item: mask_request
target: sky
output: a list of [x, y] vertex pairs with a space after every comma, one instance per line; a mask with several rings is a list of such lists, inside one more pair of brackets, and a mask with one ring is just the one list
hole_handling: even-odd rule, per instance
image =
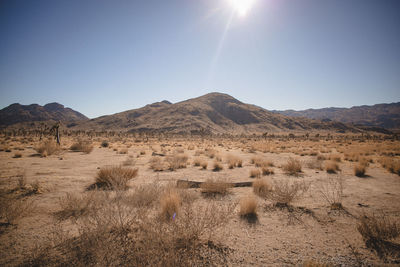
[[[58, 102], [92, 118], [136, 108], [158, 101], [167, 100], [174, 103], [212, 92], [226, 93], [243, 102], [257, 105], [270, 110], [319, 108], [328, 107], [349, 107], [357, 105], [400, 102], [400, 1], [396, 0], [144, 0], [0, 0], [0, 109], [17, 102], [23, 104]], [[242, 7], [249, 3], [247, 13]]]

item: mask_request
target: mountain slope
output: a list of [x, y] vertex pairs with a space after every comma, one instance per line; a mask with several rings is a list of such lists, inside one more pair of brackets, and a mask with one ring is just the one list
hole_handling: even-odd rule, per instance
[[0, 111], [0, 125], [6, 126], [18, 123], [53, 120], [54, 121], [65, 121], [70, 122], [84, 120], [88, 120], [88, 118], [82, 114], [69, 108], [65, 108], [63, 105], [56, 103], [50, 103], [43, 106], [36, 104], [26, 105], [22, 105], [17, 103], [9, 106], [1, 110]]
[[259, 107], [252, 105], [243, 103], [228, 95], [219, 93], [210, 93], [210, 94], [173, 104], [166, 101], [154, 103], [141, 108], [123, 112], [112, 115], [104, 116], [80, 123], [72, 128], [78, 129], [105, 130], [148, 131], [154, 131], [182, 133], [198, 132], [221, 133], [253, 133], [274, 132], [290, 130], [331, 130], [336, 131], [353, 130], [355, 129], [344, 124], [335, 122], [324, 122], [301, 118], [291, 118], [280, 114], [276, 114]]
[[400, 102], [396, 103], [386, 104], [379, 104], [371, 106], [356, 106], [349, 108], [333, 108], [311, 109], [300, 111], [289, 110], [281, 111], [273, 111], [288, 116], [297, 117], [301, 117], [324, 120], [332, 120], [347, 123], [353, 123], [353, 124], [369, 126], [380, 127], [388, 129], [400, 129]]

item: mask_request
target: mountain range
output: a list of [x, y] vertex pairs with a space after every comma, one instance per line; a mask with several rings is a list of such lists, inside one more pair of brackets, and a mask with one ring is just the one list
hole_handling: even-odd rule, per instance
[[273, 112], [292, 117], [302, 117], [327, 121], [329, 120], [358, 125], [375, 127], [379, 127], [387, 129], [400, 129], [400, 102], [387, 104], [378, 104], [371, 106], [364, 105], [362, 106], [356, 106], [349, 108], [334, 108], [310, 109], [299, 111], [292, 110], [278, 111], [273, 111]]
[[5, 127], [12, 125], [31, 124], [37, 121], [62, 121], [70, 130], [121, 131], [127, 131], [134, 132], [149, 131], [179, 133], [209, 133], [218, 134], [222, 133], [239, 134], [291, 131], [305, 131], [322, 130], [340, 132], [360, 132], [364, 129], [356, 125], [363, 125], [396, 129], [400, 128], [399, 111], [400, 103], [355, 107], [350, 109], [332, 108], [317, 110], [295, 111], [291, 110], [285, 111], [270, 111], [254, 105], [243, 103], [229, 95], [220, 93], [210, 93], [205, 95], [173, 104], [166, 100], [147, 105], [141, 108], [135, 109], [91, 119], [78, 112], [57, 103], [52, 103], [42, 106], [36, 104], [28, 105], [13, 104], [0, 111], [0, 126]]

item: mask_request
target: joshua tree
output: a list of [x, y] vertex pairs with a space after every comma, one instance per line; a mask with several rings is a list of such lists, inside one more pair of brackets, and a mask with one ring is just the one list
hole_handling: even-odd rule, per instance
[[56, 140], [58, 145], [60, 145], [59, 127], [60, 127], [61, 122], [59, 121], [50, 129], [50, 133], [53, 134], [54, 134]]

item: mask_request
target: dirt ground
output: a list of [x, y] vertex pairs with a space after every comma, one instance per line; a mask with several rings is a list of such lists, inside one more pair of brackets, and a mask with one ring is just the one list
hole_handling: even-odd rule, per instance
[[[385, 169], [379, 161], [382, 157], [399, 160], [399, 141], [337, 142], [333, 140], [316, 142], [308, 141], [264, 140], [255, 141], [247, 140], [186, 140], [180, 139], [164, 141], [152, 140], [109, 140], [109, 147], [101, 147], [102, 138], [91, 141], [94, 147], [90, 153], [74, 152], [68, 149], [75, 139], [63, 139], [63, 150], [45, 157], [40, 156], [35, 149], [39, 142], [36, 138], [26, 142], [21, 139], [3, 141], [4, 148], [0, 153], [0, 189], [7, 198], [22, 199], [31, 203], [28, 213], [11, 224], [2, 222], [0, 237], [0, 266], [20, 266], [39, 245], [48, 243], [56, 224], [54, 214], [60, 210], [59, 200], [68, 193], [84, 194], [86, 188], [95, 182], [96, 173], [104, 166], [125, 164], [138, 169], [138, 175], [128, 183], [130, 191], [140, 185], [156, 183], [167, 184], [182, 180], [203, 182], [210, 178], [230, 182], [251, 182], [256, 179], [249, 176], [251, 170], [258, 169], [252, 161], [256, 156], [272, 163], [269, 168], [275, 173], [261, 177], [273, 185], [282, 181], [307, 183], [307, 190], [288, 205], [278, 206], [272, 199], [257, 197], [257, 216], [253, 222], [239, 217], [240, 201], [244, 196], [254, 196], [252, 187], [229, 188], [229, 194], [213, 199], [218, 203], [234, 203], [235, 207], [229, 220], [223, 228], [216, 231], [213, 237], [220, 245], [229, 249], [227, 266], [279, 266], [302, 265], [309, 261], [339, 266], [374, 266], [400, 263], [399, 253], [386, 258], [379, 257], [375, 251], [367, 246], [357, 229], [359, 218], [366, 214], [384, 215], [399, 223], [400, 219], [400, 176]], [[155, 172], [148, 166], [154, 153], [161, 154], [181, 153], [189, 157], [185, 168]], [[345, 160], [346, 148], [359, 153], [370, 161], [364, 178], [355, 176], [353, 168], [357, 162]], [[323, 197], [324, 193], [336, 193], [329, 181], [340, 181], [344, 192], [339, 199], [344, 209], [332, 209], [331, 204]], [[288, 175], [282, 166], [291, 158], [300, 160], [302, 172], [295, 175]], [[336, 162], [341, 170], [334, 174], [327, 173], [323, 166], [331, 154], [340, 157]], [[35, 189], [27, 192], [15, 189], [21, 176], [26, 179], [26, 184]], [[231, 156], [242, 160], [242, 166], [229, 169], [227, 160]], [[186, 189], [197, 195], [199, 203], [211, 201], [203, 196], [200, 188]], [[208, 162], [207, 170], [193, 164], [195, 158]], [[216, 158], [224, 168], [218, 172], [212, 170]], [[392, 240], [396, 245], [400, 243], [399, 237]], [[212, 159], [207, 150], [216, 153]], [[313, 162], [323, 167], [312, 167]], [[325, 159], [316, 160], [322, 154]], [[166, 156], [158, 156], [163, 160]]]

